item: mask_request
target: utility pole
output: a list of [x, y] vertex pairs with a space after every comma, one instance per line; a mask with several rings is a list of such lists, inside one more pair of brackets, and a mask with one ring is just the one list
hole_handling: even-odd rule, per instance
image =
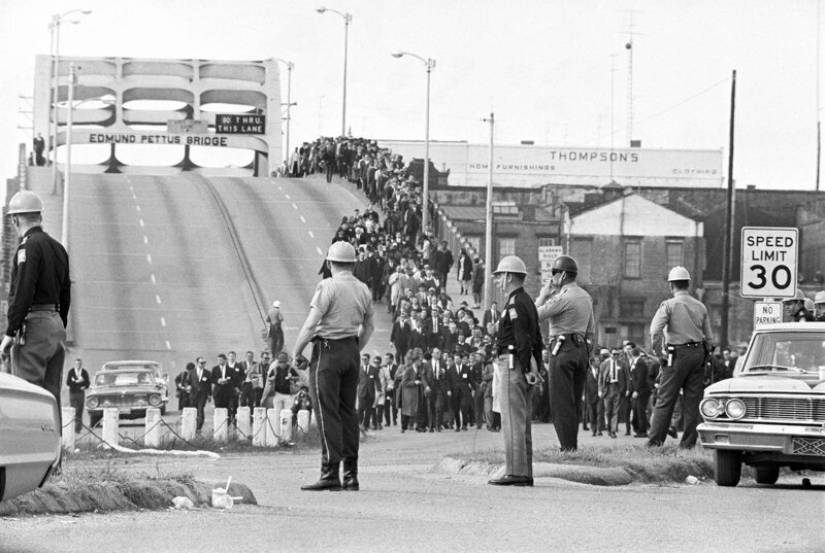
[[731, 238], [733, 223], [734, 169], [734, 138], [736, 79], [736, 70], [733, 70], [732, 79], [730, 117], [729, 144], [728, 185], [726, 199], [725, 224], [724, 230], [722, 280], [722, 297], [721, 326], [719, 346], [724, 349], [728, 344], [729, 301], [731, 254]]
[[494, 113], [491, 112], [489, 118], [482, 120], [489, 123], [490, 129], [489, 143], [488, 178], [486, 205], [486, 223], [485, 246], [485, 269], [484, 292], [484, 300], [485, 310], [490, 310], [492, 302], [492, 287], [491, 283], [492, 267], [492, 235], [493, 213], [492, 205], [493, 191], [494, 135]]

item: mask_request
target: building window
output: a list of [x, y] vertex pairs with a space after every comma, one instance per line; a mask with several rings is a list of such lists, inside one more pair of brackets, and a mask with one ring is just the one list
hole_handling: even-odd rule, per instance
[[666, 250], [667, 268], [669, 269], [678, 266], [684, 266], [684, 245], [682, 241], [668, 240], [666, 243]]
[[621, 298], [619, 304], [619, 312], [621, 318], [643, 318], [644, 316], [645, 299], [641, 298]]
[[631, 323], [626, 326], [627, 332], [627, 339], [635, 343], [637, 346], [642, 347], [646, 344], [645, 331], [645, 324], [641, 323]]
[[624, 278], [641, 278], [642, 274], [641, 266], [642, 264], [642, 246], [641, 242], [626, 242], [624, 256], [625, 260], [624, 267]]
[[592, 254], [593, 244], [592, 240], [584, 239], [573, 239], [571, 246], [570, 254], [577, 262], [579, 271], [577, 277], [577, 282], [584, 284], [590, 284], [592, 281], [592, 274], [591, 270], [592, 262]]
[[515, 255], [516, 238], [499, 238], [499, 259], [509, 255]]
[[551, 247], [556, 245], [556, 239], [554, 238], [539, 238], [538, 241], [538, 246], [539, 248], [544, 247]]

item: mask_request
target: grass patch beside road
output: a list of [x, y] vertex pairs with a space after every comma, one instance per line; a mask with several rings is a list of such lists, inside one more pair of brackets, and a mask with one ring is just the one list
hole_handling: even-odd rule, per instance
[[[698, 447], [691, 450], [684, 450], [675, 445], [668, 445], [658, 448], [651, 448], [641, 445], [620, 445], [583, 446], [574, 452], [561, 452], [556, 448], [544, 448], [534, 451], [533, 459], [535, 463], [545, 463], [583, 467], [594, 467], [602, 469], [622, 469], [628, 473], [635, 482], [664, 484], [671, 483], [684, 483], [687, 476], [693, 476], [701, 480], [712, 480], [714, 472], [714, 458], [712, 452]], [[492, 465], [504, 465], [504, 453], [500, 450], [487, 452], [481, 452], [470, 457], [454, 456], [470, 463], [482, 463]]]

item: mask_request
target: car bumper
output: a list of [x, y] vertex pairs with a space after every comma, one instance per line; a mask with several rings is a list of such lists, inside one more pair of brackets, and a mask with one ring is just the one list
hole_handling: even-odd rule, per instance
[[776, 425], [741, 423], [708, 422], [700, 424], [697, 429], [704, 448], [760, 452], [773, 452], [788, 455], [813, 456], [825, 458], [825, 427], [790, 425]]

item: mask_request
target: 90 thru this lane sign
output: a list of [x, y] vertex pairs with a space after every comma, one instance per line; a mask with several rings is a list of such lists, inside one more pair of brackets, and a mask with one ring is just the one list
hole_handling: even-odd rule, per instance
[[740, 296], [748, 298], [792, 298], [796, 292], [798, 249], [798, 228], [742, 227]]

